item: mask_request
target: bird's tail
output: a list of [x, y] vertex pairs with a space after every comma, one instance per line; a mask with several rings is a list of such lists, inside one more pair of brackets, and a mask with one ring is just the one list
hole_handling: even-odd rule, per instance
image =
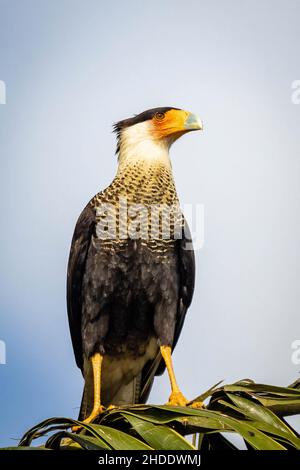
[[[140, 372], [126, 384], [126, 377], [118, 372], [123, 368], [118, 364], [112, 365], [110, 361], [103, 364], [101, 391], [101, 404], [106, 407], [110, 405], [122, 405], [141, 404], [146, 403], [152, 387], [154, 376], [163, 371], [159, 370], [162, 360], [159, 350], [153, 361], [148, 361]], [[85, 384], [81, 404], [80, 411], [78, 419], [82, 421], [90, 415], [93, 407], [94, 393], [93, 373], [91, 361], [84, 361], [84, 372]]]

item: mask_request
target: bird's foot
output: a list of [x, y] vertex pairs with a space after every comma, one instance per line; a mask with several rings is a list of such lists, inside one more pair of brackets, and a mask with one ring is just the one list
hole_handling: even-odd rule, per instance
[[189, 405], [191, 408], [200, 409], [205, 407], [203, 402], [201, 401], [196, 401], [189, 404]]
[[[100, 414], [104, 412], [105, 408], [101, 405], [98, 407], [93, 409], [91, 413], [87, 418], [82, 421], [83, 424], [89, 424], [95, 420]], [[83, 427], [79, 425], [77, 426], [73, 426], [72, 428], [72, 432], [76, 432], [80, 430]]]
[[179, 391], [173, 392], [171, 394], [169, 398], [169, 400], [167, 404], [171, 406], [186, 406], [188, 402], [188, 401], [185, 397], [180, 390]]
[[111, 405], [113, 404], [109, 405], [106, 409], [106, 411], [111, 411], [117, 408], [117, 406], [115, 405]]

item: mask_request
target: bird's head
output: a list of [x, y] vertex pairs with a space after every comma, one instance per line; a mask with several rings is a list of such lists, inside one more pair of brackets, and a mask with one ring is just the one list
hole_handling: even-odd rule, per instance
[[142, 159], [149, 160], [165, 158], [172, 143], [184, 134], [191, 131], [202, 130], [202, 122], [196, 115], [187, 111], [172, 107], [161, 107], [145, 111], [131, 118], [117, 122], [114, 127], [118, 140], [117, 151], [120, 161], [124, 159]]

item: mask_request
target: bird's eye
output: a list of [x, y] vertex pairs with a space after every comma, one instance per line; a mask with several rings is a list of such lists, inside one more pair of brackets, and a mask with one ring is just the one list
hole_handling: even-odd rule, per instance
[[157, 112], [156, 114], [155, 112], [155, 119], [159, 121], [162, 121], [165, 117], [165, 113], [161, 112]]

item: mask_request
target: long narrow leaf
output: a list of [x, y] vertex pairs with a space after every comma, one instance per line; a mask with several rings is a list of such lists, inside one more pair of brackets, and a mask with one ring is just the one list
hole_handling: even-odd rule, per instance
[[178, 433], [172, 429], [165, 426], [160, 425], [156, 426], [151, 423], [139, 418], [127, 415], [126, 416], [127, 420], [128, 420], [136, 432], [152, 447], [157, 450], [195, 450], [195, 447], [187, 441]]
[[280, 432], [280, 435], [284, 436], [292, 442], [299, 450], [300, 446], [300, 440], [281, 419], [278, 418], [272, 411], [245, 398], [232, 394], [228, 394], [228, 395], [232, 401], [239, 409], [243, 410], [246, 415], [254, 420], [261, 421], [268, 424], [273, 427], [275, 432]]
[[107, 426], [99, 425], [91, 425], [101, 436], [113, 449], [118, 450], [129, 450], [127, 449], [136, 450], [153, 450], [149, 446], [132, 436], [121, 431]]
[[[111, 450], [111, 447], [105, 443], [106, 442], [98, 438], [87, 436], [80, 434], [70, 433], [64, 432], [58, 433], [53, 436], [47, 441], [46, 446], [50, 448], [60, 448], [58, 447], [64, 448], [66, 444], [62, 443], [62, 439], [68, 438], [68, 440], [73, 441], [81, 446], [82, 449], [89, 450]], [[68, 442], [68, 448], [70, 445]]]

